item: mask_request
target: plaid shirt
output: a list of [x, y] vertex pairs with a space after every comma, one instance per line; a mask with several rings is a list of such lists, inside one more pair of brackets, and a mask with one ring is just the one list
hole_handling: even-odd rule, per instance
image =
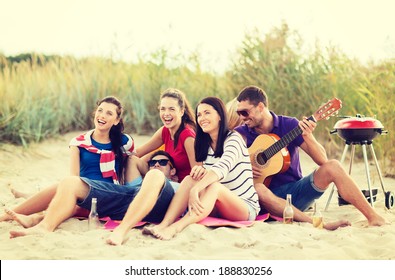
[[[119, 183], [115, 168], [115, 155], [113, 151], [107, 150], [101, 150], [96, 147], [92, 145], [91, 136], [94, 131], [95, 130], [91, 130], [74, 138], [70, 141], [70, 146], [75, 146], [86, 149], [88, 151], [93, 153], [100, 154], [100, 170], [104, 178], [112, 177], [115, 184], [119, 184]], [[131, 155], [134, 151], [134, 142], [132, 138], [128, 135], [124, 134], [128, 139], [127, 143], [123, 145], [123, 152], [125, 156]]]

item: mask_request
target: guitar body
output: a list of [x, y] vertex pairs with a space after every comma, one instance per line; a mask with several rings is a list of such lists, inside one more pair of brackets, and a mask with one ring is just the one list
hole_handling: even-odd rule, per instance
[[290, 156], [289, 152], [286, 147], [283, 148], [263, 164], [260, 164], [257, 158], [259, 154], [266, 150], [269, 147], [280, 139], [276, 134], [262, 134], [257, 137], [254, 141], [252, 145], [248, 149], [252, 165], [261, 169], [262, 175], [259, 177], [254, 178], [254, 183], [264, 183], [267, 188], [271, 180], [271, 176], [280, 173], [285, 172], [289, 168], [290, 164]]
[[[289, 152], [285, 147], [303, 133], [303, 131], [298, 125], [281, 138], [274, 134], [262, 134], [258, 136], [248, 150], [250, 155], [251, 162], [253, 166], [261, 170], [261, 176], [254, 178], [254, 184], [261, 183], [268, 187], [273, 175], [284, 172], [290, 167], [290, 157]], [[323, 119], [327, 119], [338, 111], [342, 106], [341, 100], [334, 98], [318, 108], [318, 110], [306, 120], [316, 122]]]

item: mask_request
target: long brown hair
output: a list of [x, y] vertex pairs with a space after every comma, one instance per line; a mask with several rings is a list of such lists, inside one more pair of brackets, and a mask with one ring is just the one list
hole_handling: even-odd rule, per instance
[[[207, 97], [202, 99], [196, 107], [196, 117], [199, 104], [207, 104], [212, 106], [216, 110], [219, 115], [221, 120], [219, 124], [219, 129], [217, 142], [215, 151], [214, 152], [214, 157], [221, 157], [224, 151], [224, 143], [230, 131], [228, 125], [228, 118], [226, 109], [224, 104], [220, 98], [214, 97]], [[196, 161], [199, 162], [206, 160], [208, 154], [208, 150], [212, 141], [212, 140], [209, 134], [204, 132], [199, 125], [197, 127], [195, 143], [195, 153]], [[197, 116], [196, 121], [197, 123]]]
[[184, 113], [182, 117], [182, 121], [180, 126], [178, 130], [176, 132], [174, 136], [174, 147], [175, 149], [178, 143], [180, 133], [184, 130], [185, 126], [187, 125], [191, 126], [195, 131], [196, 129], [196, 124], [193, 111], [184, 93], [180, 90], [173, 88], [169, 88], [164, 91], [161, 94], [160, 100], [164, 98], [164, 97], [168, 97], [176, 99], [180, 108], [184, 109]]
[[116, 111], [119, 121], [118, 125], [113, 125], [110, 130], [109, 135], [110, 140], [112, 145], [112, 151], [114, 152], [116, 159], [118, 159], [120, 163], [119, 168], [117, 172], [117, 175], [119, 182], [123, 183], [124, 175], [124, 170], [126, 163], [127, 157], [123, 155], [125, 155], [125, 151], [122, 144], [122, 138], [124, 129], [124, 125], [122, 117], [123, 111], [123, 107], [119, 99], [113, 96], [108, 96], [96, 102], [98, 108], [103, 102], [113, 104], [117, 107]]

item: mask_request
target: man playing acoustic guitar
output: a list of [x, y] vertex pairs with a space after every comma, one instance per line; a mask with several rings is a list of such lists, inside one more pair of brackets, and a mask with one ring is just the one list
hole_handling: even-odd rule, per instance
[[[317, 120], [327, 118], [341, 107], [341, 100], [335, 99], [322, 107], [313, 115], [309, 118], [304, 117], [301, 121], [291, 117], [277, 115], [269, 110], [267, 94], [260, 88], [255, 86], [248, 86], [241, 90], [237, 98], [238, 102], [237, 112], [244, 124], [235, 128], [243, 137], [249, 149], [254, 175], [254, 185], [259, 196], [261, 206], [273, 215], [281, 216], [285, 205], [285, 198], [287, 194], [292, 194], [292, 202], [294, 206], [294, 221], [308, 222], [312, 223], [311, 217], [303, 213], [313, 202], [321, 196], [331, 183], [335, 184], [341, 196], [356, 207], [367, 219], [370, 226], [382, 226], [387, 221], [374, 210], [367, 201], [353, 179], [346, 172], [337, 160], [328, 160], [325, 149], [315, 138], [312, 133], [315, 129]], [[299, 147], [307, 153], [319, 167], [308, 176], [302, 177], [299, 155]], [[348, 221], [340, 221], [333, 223], [328, 223], [323, 226], [327, 229], [335, 229], [340, 226], [350, 225]]]

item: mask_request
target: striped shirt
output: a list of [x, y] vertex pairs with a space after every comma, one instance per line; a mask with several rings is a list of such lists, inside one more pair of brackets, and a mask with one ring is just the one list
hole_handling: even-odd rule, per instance
[[245, 143], [241, 135], [237, 132], [231, 132], [226, 139], [224, 143], [224, 154], [219, 158], [215, 158], [213, 149], [210, 146], [206, 160], [202, 164], [207, 170], [211, 170], [219, 176], [220, 180], [219, 182], [237, 195], [256, 210], [257, 215], [260, 210], [259, 199], [257, 194], [253, 185], [253, 176], [251, 163], [248, 151]]

